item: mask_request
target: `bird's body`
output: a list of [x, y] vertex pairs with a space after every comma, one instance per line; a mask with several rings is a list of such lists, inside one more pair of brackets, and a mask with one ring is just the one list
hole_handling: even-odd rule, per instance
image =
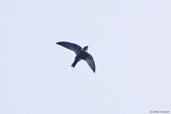
[[78, 62], [82, 59], [85, 60], [85, 59], [88, 55], [88, 53], [83, 50], [81, 50], [80, 53], [77, 54], [73, 63], [71, 66], [74, 67], [75, 67], [75, 66], [77, 63]]
[[56, 44], [60, 45], [73, 51], [76, 53], [76, 56], [74, 61], [71, 66], [74, 68], [77, 63], [81, 60], [85, 60], [93, 71], [94, 73], [95, 71], [95, 63], [92, 56], [88, 53], [87, 54], [88, 46], [86, 46], [83, 48], [82, 48], [78, 45], [73, 43], [65, 42], [57, 42]]

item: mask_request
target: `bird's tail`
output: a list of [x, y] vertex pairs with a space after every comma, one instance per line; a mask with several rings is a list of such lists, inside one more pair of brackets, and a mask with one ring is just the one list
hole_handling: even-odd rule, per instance
[[74, 68], [77, 63], [77, 61], [74, 61], [71, 66]]

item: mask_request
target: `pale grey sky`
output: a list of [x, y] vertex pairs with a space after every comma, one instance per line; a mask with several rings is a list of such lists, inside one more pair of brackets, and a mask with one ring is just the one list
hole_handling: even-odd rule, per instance
[[[169, 0], [78, 0], [29, 0], [25, 1], [21, 0], [0, 0], [0, 11], [1, 63], [0, 84], [0, 114], [147, 114], [151, 111], [171, 111], [171, 58], [171, 1]], [[88, 51], [94, 57], [97, 69], [95, 75], [90, 69], [86, 62], [82, 61], [78, 63], [74, 69], [71, 66], [75, 56], [73, 52], [55, 44], [59, 41], [67, 41], [76, 43], [82, 46], [90, 46]]]

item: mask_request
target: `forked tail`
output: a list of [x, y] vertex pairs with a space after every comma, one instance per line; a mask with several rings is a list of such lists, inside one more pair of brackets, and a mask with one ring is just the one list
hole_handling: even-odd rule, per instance
[[77, 61], [74, 61], [72, 65], [70, 65], [74, 68], [77, 63]]

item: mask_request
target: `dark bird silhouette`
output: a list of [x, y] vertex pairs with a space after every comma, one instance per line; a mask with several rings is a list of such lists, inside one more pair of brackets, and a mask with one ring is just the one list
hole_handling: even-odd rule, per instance
[[96, 68], [95, 67], [95, 63], [92, 56], [88, 53], [87, 54], [88, 46], [86, 46], [82, 48], [78, 45], [77, 44], [61, 41], [63, 42], [57, 42], [56, 44], [60, 45], [75, 52], [76, 54], [75, 60], [74, 61], [71, 66], [74, 68], [75, 66], [81, 59], [86, 61], [90, 67], [93, 71], [95, 73]]

